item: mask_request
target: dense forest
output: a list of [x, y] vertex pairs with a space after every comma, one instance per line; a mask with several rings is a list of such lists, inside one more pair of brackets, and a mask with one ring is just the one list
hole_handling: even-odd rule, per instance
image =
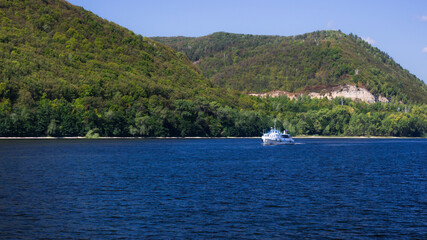
[[419, 137], [424, 136], [427, 129], [427, 105], [408, 105], [396, 103], [385, 104], [381, 103], [369, 104], [337, 99], [332, 101], [325, 99], [311, 99], [307, 97], [301, 97], [296, 100], [291, 100], [286, 97], [263, 99], [250, 99], [244, 98], [236, 99], [242, 107], [247, 105], [246, 109], [221, 104], [215, 101], [210, 101], [206, 98], [166, 100], [160, 97], [150, 97], [128, 105], [113, 105], [89, 109], [79, 101], [69, 102], [63, 99], [55, 100], [41, 99], [32, 109], [16, 107], [12, 111], [3, 109], [0, 124], [0, 136], [152, 136], [175, 136], [179, 137], [194, 136], [220, 137], [237, 136], [260, 136], [262, 129], [268, 129], [276, 121], [279, 128], [288, 129], [291, 134], [298, 135], [349, 136], [396, 136]]
[[[178, 52], [167, 46], [137, 34], [62, 0], [42, 0], [8, 1], [0, 0], [0, 136], [179, 136], [260, 136], [262, 129], [269, 128], [275, 120], [280, 127], [289, 129], [292, 134], [305, 135], [349, 135], [424, 136], [427, 128], [426, 105], [413, 102], [404, 104], [396, 98], [389, 104], [368, 104], [336, 99], [332, 101], [302, 97], [292, 101], [285, 97], [263, 99], [249, 96], [235, 88], [224, 88], [209, 71], [204, 72], [201, 64], [196, 65], [192, 63], [194, 56]], [[399, 97], [412, 99], [411, 95], [401, 92]], [[227, 75], [227, 69], [217, 68]], [[423, 84], [418, 90], [425, 91]], [[378, 76], [386, 73], [379, 70]], [[259, 53], [253, 52], [254, 57]]]
[[301, 35], [288, 37], [236, 34], [221, 32], [199, 38], [181, 37], [157, 37], [152, 39], [162, 42], [187, 55], [191, 61], [195, 62], [207, 77], [220, 86], [247, 92], [265, 92], [275, 90], [282, 90], [290, 92], [297, 92], [319, 88], [321, 89], [340, 84], [349, 84], [366, 87], [372, 94], [378, 94], [391, 100], [393, 98], [406, 102], [427, 103], [427, 89], [425, 83], [404, 69], [385, 53], [374, 47], [354, 34], [347, 35], [339, 31], [318, 31]]

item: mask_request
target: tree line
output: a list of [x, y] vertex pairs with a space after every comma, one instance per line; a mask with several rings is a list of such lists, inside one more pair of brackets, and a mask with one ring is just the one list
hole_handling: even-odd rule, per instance
[[238, 107], [231, 107], [199, 96], [194, 99], [179, 99], [171, 100], [155, 95], [148, 98], [142, 98], [129, 102], [126, 96], [117, 95], [115, 99], [100, 105], [95, 102], [89, 103], [90, 99], [78, 98], [71, 102], [61, 99], [51, 100], [44, 98], [34, 104], [31, 108], [23, 105], [12, 105], [10, 101], [3, 101], [0, 105], [0, 136], [92, 136], [145, 137], [187, 137], [191, 136], [222, 137], [239, 136], [237, 137], [260, 136], [263, 129], [270, 129], [275, 120], [280, 128], [287, 129], [294, 135], [353, 136], [387, 136], [420, 137], [425, 136], [427, 125], [427, 105], [405, 105], [398, 103], [382, 103], [368, 104], [345, 100], [310, 99], [309, 97], [301, 97], [295, 100], [291, 100], [286, 97], [259, 99], [252, 97], [241, 97], [238, 101]]

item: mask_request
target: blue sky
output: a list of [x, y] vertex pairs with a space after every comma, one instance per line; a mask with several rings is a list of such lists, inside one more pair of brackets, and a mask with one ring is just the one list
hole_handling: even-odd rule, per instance
[[319, 30], [340, 30], [345, 33], [353, 33], [365, 39], [374, 46], [387, 53], [398, 63], [422, 80], [427, 83], [427, 0], [398, 1], [394, 0], [387, 1], [383, 0], [334, 1], [330, 0], [316, 1], [305, 0], [295, 1], [264, 0], [260, 1], [250, 0], [175, 0], [67, 0], [72, 4], [80, 6], [108, 20], [116, 23], [144, 36], [150, 37], [157, 36], [190, 36], [194, 37], [206, 35], [220, 31], [249, 34], [291, 36]]

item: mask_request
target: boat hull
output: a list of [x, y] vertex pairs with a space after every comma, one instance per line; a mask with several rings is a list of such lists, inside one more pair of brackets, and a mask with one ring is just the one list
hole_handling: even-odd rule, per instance
[[270, 139], [263, 139], [263, 144], [266, 145], [290, 145], [294, 144], [294, 141], [278, 141]]

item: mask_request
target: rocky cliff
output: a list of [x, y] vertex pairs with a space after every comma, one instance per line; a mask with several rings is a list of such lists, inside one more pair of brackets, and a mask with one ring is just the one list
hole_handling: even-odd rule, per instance
[[299, 96], [307, 95], [313, 98], [325, 98], [329, 99], [338, 98], [348, 98], [357, 101], [362, 101], [368, 103], [383, 102], [385, 103], [390, 101], [388, 99], [379, 95], [376, 96], [363, 87], [358, 87], [351, 85], [342, 85], [336, 86], [331, 89], [321, 89], [320, 91], [306, 92], [292, 93], [284, 91], [271, 91], [271, 92], [256, 94], [258, 93], [250, 93], [249, 95], [253, 96], [262, 97], [276, 97], [285, 95], [292, 99], [296, 98]]

